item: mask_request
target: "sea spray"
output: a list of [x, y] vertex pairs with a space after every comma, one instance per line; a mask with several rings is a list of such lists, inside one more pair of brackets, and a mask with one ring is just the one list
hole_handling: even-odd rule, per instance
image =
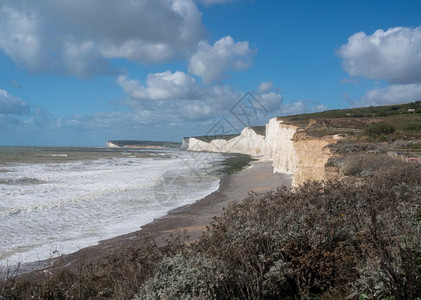
[[[0, 251], [0, 265], [13, 265], [19, 262], [30, 262], [76, 251], [80, 248], [95, 244], [101, 240], [138, 230], [142, 225], [166, 214], [171, 209], [192, 203], [218, 189], [219, 179], [212, 170], [219, 168], [224, 156], [220, 155], [196, 168], [189, 153], [175, 149], [171, 150], [151, 151], [112, 152], [95, 149], [62, 150], [58, 148], [57, 154], [43, 151], [39, 148], [25, 149], [20, 162], [17, 154], [12, 161], [5, 161], [5, 154], [0, 165]], [[34, 163], [30, 163], [31, 151]]]

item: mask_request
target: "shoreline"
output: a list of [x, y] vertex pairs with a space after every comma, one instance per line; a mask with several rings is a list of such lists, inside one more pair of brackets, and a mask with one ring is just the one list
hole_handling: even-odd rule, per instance
[[170, 211], [165, 215], [154, 220], [142, 226], [137, 230], [130, 233], [99, 241], [98, 244], [84, 248], [72, 253], [63, 255], [54, 259], [22, 264], [18, 273], [23, 274], [29, 274], [45, 270], [64, 267], [73, 268], [89, 263], [97, 263], [109, 256], [141, 241], [147, 236], [153, 237], [158, 246], [164, 245], [167, 238], [174, 234], [186, 232], [189, 237], [188, 241], [192, 242], [200, 237], [214, 218], [221, 215], [224, 209], [231, 203], [235, 201], [239, 202], [246, 198], [249, 192], [264, 193], [282, 186], [291, 186], [291, 175], [274, 173], [271, 162], [261, 161], [253, 161], [247, 169], [223, 176], [220, 180], [218, 190], [193, 203], [176, 208]]

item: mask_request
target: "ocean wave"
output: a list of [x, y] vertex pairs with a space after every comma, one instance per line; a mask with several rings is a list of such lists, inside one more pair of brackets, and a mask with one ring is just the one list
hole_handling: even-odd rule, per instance
[[40, 179], [28, 177], [23, 177], [21, 178], [12, 178], [0, 179], [0, 184], [9, 185], [30, 185], [43, 184], [47, 183], [47, 182]]
[[47, 154], [43, 155], [38, 155], [38, 157], [68, 157], [68, 155], [66, 154]]
[[[106, 157], [73, 161], [21, 164], [6, 167], [13, 172], [0, 174], [0, 228], [3, 242], [7, 245], [7, 251], [16, 251], [16, 255], [6, 254], [0, 248], [0, 265], [4, 260], [26, 262], [47, 258], [51, 247], [57, 247], [67, 253], [75, 251], [81, 247], [94, 244], [100, 240], [138, 230], [140, 226], [150, 222], [178, 206], [188, 205], [218, 189], [219, 183], [218, 178], [208, 175], [213, 163], [205, 170], [194, 169], [194, 162], [189, 153], [179, 152], [167, 152], [163, 157], [161, 153], [152, 156], [132, 158], [138, 152], [130, 151], [131, 154], [123, 157]], [[41, 246], [31, 246], [38, 242]]]

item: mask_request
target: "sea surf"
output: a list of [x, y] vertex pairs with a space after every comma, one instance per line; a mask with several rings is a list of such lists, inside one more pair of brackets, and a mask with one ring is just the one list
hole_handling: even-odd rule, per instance
[[219, 186], [219, 177], [215, 175], [222, 166], [224, 158], [223, 154], [213, 154], [204, 158], [179, 149], [139, 150], [131, 149], [77, 148], [0, 147], [0, 266], [14, 266], [18, 263], [26, 263], [53, 258], [59, 255], [72, 253], [80, 249], [97, 243], [102, 240], [138, 230], [144, 225], [163, 215], [174, 208], [190, 204], [217, 190]]

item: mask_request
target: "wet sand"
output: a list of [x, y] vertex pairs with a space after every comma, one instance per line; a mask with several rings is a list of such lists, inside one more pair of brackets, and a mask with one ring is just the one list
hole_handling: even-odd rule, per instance
[[[157, 244], [162, 245], [170, 234], [175, 234], [186, 231], [190, 241], [193, 241], [202, 235], [203, 232], [215, 216], [220, 216], [223, 212], [223, 208], [235, 201], [239, 202], [249, 195], [250, 191], [262, 193], [275, 189], [282, 186], [291, 186], [291, 176], [284, 174], [272, 174], [272, 167], [270, 162], [253, 162], [250, 167], [245, 170], [223, 177], [220, 182], [220, 186], [218, 190], [193, 204], [185, 206], [172, 210], [165, 216], [145, 225], [138, 231], [102, 241], [97, 245], [82, 249], [74, 253], [60, 257], [61, 263], [68, 266], [74, 266], [89, 262], [95, 263], [95, 261], [121, 250], [133, 243], [139, 242], [143, 238], [142, 234], [146, 234], [154, 237]], [[43, 269], [52, 262], [38, 262], [25, 266], [29, 269]]]

